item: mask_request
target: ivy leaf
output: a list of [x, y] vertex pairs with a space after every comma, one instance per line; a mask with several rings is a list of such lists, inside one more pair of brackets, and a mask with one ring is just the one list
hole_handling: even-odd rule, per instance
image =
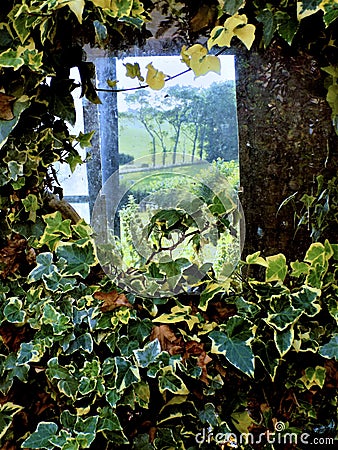
[[48, 275], [57, 270], [55, 265], [53, 263], [53, 254], [48, 252], [44, 252], [37, 255], [36, 260], [37, 266], [29, 273], [28, 278], [28, 282], [31, 283], [42, 279], [43, 275]]
[[116, 386], [118, 392], [122, 392], [134, 383], [140, 382], [140, 377], [139, 372], [137, 367], [133, 366], [131, 362], [125, 358], [117, 356], [115, 359], [115, 364], [117, 372], [116, 377]]
[[19, 69], [23, 64], [24, 66], [24, 60], [16, 51], [12, 49], [8, 49], [0, 54], [0, 67], [10, 67], [14, 69], [15, 70]]
[[223, 286], [219, 284], [215, 283], [211, 283], [209, 284], [208, 284], [205, 290], [201, 293], [200, 298], [199, 308], [203, 311], [206, 311], [209, 301], [213, 299], [216, 294], [224, 290]]
[[66, 332], [70, 325], [69, 326], [70, 318], [63, 314], [56, 311], [56, 310], [50, 303], [46, 303], [44, 307], [42, 318], [42, 322], [47, 325], [48, 324], [52, 326], [53, 332], [56, 335], [61, 335]]
[[163, 314], [155, 319], [154, 318], [153, 322], [164, 323], [177, 323], [182, 321], [186, 322], [190, 330], [191, 331], [195, 324], [199, 323], [199, 318], [195, 315], [191, 315], [191, 307], [187, 306], [181, 306], [177, 305], [171, 309], [171, 314]]
[[252, 326], [248, 320], [238, 316], [233, 316], [228, 321], [225, 327], [222, 327], [222, 331], [214, 331], [209, 334], [212, 344], [211, 353], [223, 354], [229, 362], [244, 373], [252, 377], [254, 373], [254, 356], [250, 346], [250, 342], [253, 338]]
[[26, 212], [29, 212], [29, 219], [33, 222], [37, 221], [36, 220], [36, 212], [39, 208], [37, 196], [33, 194], [29, 194], [28, 196], [21, 200], [24, 206]]
[[7, 402], [0, 405], [0, 440], [1, 440], [3, 436], [4, 436], [11, 425], [12, 423], [13, 417], [19, 412], [23, 410], [23, 407], [15, 404], [11, 402]]
[[297, 309], [302, 309], [305, 314], [310, 317], [313, 317], [320, 312], [321, 308], [320, 304], [318, 303], [318, 299], [321, 294], [320, 289], [316, 289], [311, 287], [304, 286], [300, 291], [291, 295], [292, 306]]
[[211, 403], [207, 403], [204, 408], [203, 410], [199, 411], [199, 412], [198, 416], [202, 423], [210, 425], [212, 427], [216, 427], [220, 424], [220, 420], [217, 413], [216, 412], [215, 406]]
[[161, 393], [164, 393], [166, 390], [173, 393], [177, 395], [188, 395], [189, 391], [185, 385], [182, 379], [175, 374], [172, 367], [168, 365], [168, 367], [163, 368], [159, 377], [159, 389]]
[[139, 367], [143, 368], [148, 367], [149, 364], [155, 361], [156, 357], [161, 353], [161, 348], [160, 343], [158, 339], [154, 339], [156, 340], [152, 341], [145, 345], [144, 349], [134, 350], [134, 354]]
[[263, 24], [263, 28], [264, 48], [268, 47], [271, 42], [272, 39], [277, 27], [276, 24], [273, 13], [270, 9], [266, 8], [259, 13], [257, 17], [258, 22], [262, 23]]
[[290, 265], [292, 270], [291, 276], [297, 277], [297, 278], [301, 276], [302, 275], [307, 275], [309, 271], [309, 267], [310, 267], [307, 263], [303, 262], [299, 262], [298, 260], [294, 262], [293, 263], [292, 261]]
[[82, 16], [85, 4], [85, 0], [68, 0], [67, 3], [67, 4], [70, 9], [76, 16], [80, 24], [82, 24]]
[[137, 62], [133, 64], [129, 63], [124, 64], [126, 68], [126, 76], [133, 79], [136, 78], [141, 82], [144, 82], [144, 78], [141, 74], [140, 67], [138, 63]]
[[56, 433], [57, 433], [58, 429], [57, 425], [53, 422], [40, 422], [37, 427], [36, 431], [29, 436], [22, 444], [22, 448], [35, 449], [50, 449], [51, 446], [50, 441], [51, 438], [55, 437]]
[[148, 69], [146, 77], [146, 82], [152, 90], [160, 90], [164, 87], [166, 75], [162, 72], [154, 68], [152, 64], [150, 63], [145, 67]]
[[283, 11], [276, 11], [275, 17], [277, 24], [277, 29], [280, 36], [290, 45], [291, 45], [294, 38], [299, 28], [299, 24], [296, 18], [289, 17], [290, 15]]
[[220, 47], [230, 47], [232, 38], [236, 36], [242, 41], [249, 51], [255, 38], [255, 26], [247, 23], [249, 18], [244, 14], [240, 15], [236, 14], [224, 21], [224, 26], [217, 26], [211, 31], [211, 35], [207, 44], [209, 51], [213, 46], [217, 45]]
[[[19, 101], [19, 100], [14, 103], [13, 110], [13, 114], [14, 116], [12, 120], [1, 120], [0, 123], [0, 148], [5, 144], [9, 135], [15, 127], [19, 121], [21, 113], [29, 106], [29, 102], [27, 101]], [[0, 66], [2, 65], [1, 62], [1, 54], [0, 57]]]
[[10, 298], [5, 307], [3, 311], [6, 320], [11, 323], [22, 324], [24, 323], [26, 315], [26, 313], [23, 309], [23, 305], [21, 300], [15, 297], [11, 298]]
[[111, 408], [107, 407], [102, 407], [104, 408], [98, 408], [99, 416], [99, 420], [97, 426], [97, 433], [101, 431], [107, 430], [108, 431], [118, 431], [122, 430], [122, 428], [119, 420], [117, 415], [113, 412]]
[[305, 262], [309, 262], [312, 266], [318, 265], [324, 267], [328, 266], [327, 265], [328, 260], [334, 253], [334, 252], [331, 246], [324, 245], [319, 242], [315, 242], [317, 243], [312, 243], [308, 250], [307, 251], [304, 260]]
[[325, 344], [319, 348], [319, 354], [325, 358], [334, 359], [338, 360], [338, 334], [334, 334], [328, 343]]
[[308, 390], [312, 388], [314, 386], [318, 386], [321, 388], [323, 388], [325, 381], [326, 375], [326, 371], [325, 367], [319, 366], [314, 367], [309, 367], [305, 369], [305, 373], [300, 379]]
[[267, 324], [280, 331], [284, 330], [290, 325], [296, 322], [303, 312], [302, 308], [295, 309], [291, 304], [291, 299], [289, 295], [285, 295], [275, 295], [271, 297], [270, 304], [271, 309], [274, 311], [273, 313], [269, 312], [268, 316], [265, 320]]
[[210, 71], [220, 74], [220, 62], [219, 58], [213, 55], [207, 55], [208, 52], [206, 48], [200, 44], [195, 44], [188, 49], [183, 45], [181, 53], [182, 59], [193, 71], [196, 77], [204, 75]]
[[266, 271], [265, 280], [266, 282], [277, 281], [283, 282], [286, 276], [287, 272], [286, 257], [282, 254], [278, 254], [276, 255], [270, 256], [266, 258], [267, 263], [268, 265]]
[[79, 134], [76, 138], [82, 148], [92, 147], [91, 140], [95, 132], [95, 130], [92, 131], [87, 133], [82, 133], [81, 130]]
[[63, 271], [64, 274], [69, 275], [78, 275], [83, 278], [86, 278], [88, 275], [92, 266], [96, 265], [97, 261], [95, 254], [95, 250], [91, 241], [86, 241], [82, 243], [74, 242], [68, 242], [60, 244], [56, 249], [56, 253], [59, 258], [64, 258], [67, 262], [67, 264]]
[[244, 6], [245, 2], [246, 1], [240, 0], [221, 0], [223, 1], [219, 1], [220, 5], [221, 8], [224, 13], [231, 15], [235, 14], [240, 9]]
[[301, 20], [313, 14], [314, 14], [320, 10], [319, 6], [322, 2], [322, 0], [303, 0], [301, 1], [297, 1], [297, 16], [298, 20]]
[[128, 330], [128, 334], [132, 336], [136, 339], [137, 339], [140, 344], [149, 336], [152, 330], [153, 326], [151, 320], [146, 318], [147, 319], [142, 320], [138, 320], [129, 324]]
[[257, 252], [256, 252], [247, 256], [246, 259], [246, 263], [249, 264], [257, 264], [262, 266], [267, 267], [268, 265], [267, 261], [262, 257], [260, 255], [261, 252], [259, 251]]
[[294, 331], [293, 327], [288, 328], [283, 331], [274, 330], [274, 340], [277, 348], [281, 357], [282, 357], [289, 351], [292, 346], [293, 341], [294, 337]]

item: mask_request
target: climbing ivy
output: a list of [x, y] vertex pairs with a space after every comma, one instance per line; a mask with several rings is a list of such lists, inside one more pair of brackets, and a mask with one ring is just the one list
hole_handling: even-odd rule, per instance
[[[85, 59], [84, 44], [113, 48], [130, 39], [145, 39], [147, 25], [156, 9], [177, 22], [183, 30], [193, 23], [194, 33], [207, 30], [208, 43], [182, 46], [182, 59], [197, 77], [220, 67], [215, 52], [231, 45], [266, 49], [274, 39], [282, 39], [294, 49], [310, 49], [320, 54], [334, 123], [337, 123], [337, 76], [332, 52], [336, 44], [335, 30], [338, 8], [335, 0], [265, 2], [215, 1], [208, 5], [186, 2], [121, 0], [4, 0], [0, 12], [0, 221], [1, 239], [0, 262], [0, 390], [2, 394], [0, 410], [0, 440], [3, 448], [67, 449], [94, 448], [174, 449], [219, 448], [215, 442], [201, 444], [195, 438], [205, 430], [234, 436], [250, 431], [257, 436], [274, 430], [275, 423], [282, 421], [289, 432], [307, 432], [315, 436], [334, 436], [337, 380], [337, 286], [338, 246], [327, 241], [313, 243], [302, 260], [289, 263], [281, 253], [264, 258], [258, 252], [248, 256], [226, 282], [219, 283], [210, 270], [199, 284], [186, 293], [168, 298], [141, 298], [121, 291], [100, 271], [91, 228], [83, 221], [73, 222], [58, 211], [52, 212], [47, 192], [58, 188], [53, 166], [56, 161], [68, 163], [73, 171], [82, 161], [76, 148], [89, 146], [92, 133], [71, 135], [67, 124], [74, 124], [76, 116], [72, 93], [77, 86], [70, 76], [70, 68], [77, 67], [80, 74], [82, 95], [94, 103], [100, 103], [95, 84], [95, 66]], [[150, 64], [147, 73], [142, 75], [136, 66], [127, 68], [128, 75], [159, 90], [167, 78]], [[109, 81], [107, 89], [118, 89], [114, 80]]]

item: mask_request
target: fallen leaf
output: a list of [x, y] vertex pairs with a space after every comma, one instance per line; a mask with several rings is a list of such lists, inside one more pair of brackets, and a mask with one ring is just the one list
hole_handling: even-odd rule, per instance
[[125, 294], [121, 293], [119, 293], [116, 291], [112, 291], [107, 293], [102, 292], [98, 292], [94, 293], [94, 298], [103, 301], [103, 303], [101, 306], [101, 311], [103, 312], [107, 312], [112, 311], [119, 307], [125, 306], [129, 308], [133, 307], [129, 302]]
[[182, 338], [178, 338], [168, 325], [154, 326], [150, 337], [150, 341], [158, 339], [160, 343], [162, 351], [167, 351], [171, 355], [178, 354], [183, 352], [183, 345]]
[[16, 97], [4, 94], [5, 93], [0, 92], [0, 119], [3, 120], [11, 120], [14, 118], [13, 109], [13, 103], [16, 99]]

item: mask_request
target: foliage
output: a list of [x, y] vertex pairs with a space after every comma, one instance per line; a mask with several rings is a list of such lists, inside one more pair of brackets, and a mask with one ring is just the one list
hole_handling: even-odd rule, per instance
[[[192, 285], [191, 292], [167, 299], [136, 298], [119, 291], [99, 270], [90, 228], [82, 221], [74, 225], [58, 212], [51, 213], [44, 199], [45, 189], [58, 187], [52, 164], [56, 161], [67, 162], [73, 170], [81, 161], [75, 145], [89, 146], [92, 134], [75, 136], [69, 133], [67, 124], [74, 124], [76, 118], [72, 93], [76, 86], [70, 75], [70, 68], [77, 67], [80, 73], [82, 95], [95, 104], [100, 102], [94, 85], [95, 67], [84, 59], [84, 43], [102, 46], [127, 40], [129, 34], [141, 38], [156, 6], [181, 20], [181, 28], [185, 29], [187, 4], [198, 17], [200, 9], [187, 3], [128, 0], [7, 0], [2, 2], [0, 13], [0, 220], [1, 240], [0, 263], [1, 377], [0, 438], [2, 447], [16, 446], [39, 449], [120, 448], [198, 448], [194, 435], [209, 427], [222, 433], [248, 431], [258, 434], [273, 429], [273, 424], [282, 419], [292, 431], [333, 434], [335, 425], [337, 377], [337, 244], [313, 242], [302, 261], [292, 262], [289, 267], [281, 254], [264, 258], [257, 253], [249, 256], [233, 277], [220, 285], [210, 271], [199, 286]], [[211, 44], [231, 45], [239, 39], [247, 47], [261, 43], [266, 48], [278, 35], [294, 48], [312, 49], [324, 59], [322, 66], [331, 77], [328, 81], [328, 99], [336, 123], [336, 75], [328, 51], [335, 48], [336, 1], [276, 2], [217, 0], [219, 23], [209, 22]], [[198, 43], [182, 51], [182, 58], [197, 77], [218, 68], [217, 58]], [[128, 74], [142, 82], [142, 76], [155, 90], [163, 85], [164, 76], [151, 66], [145, 76], [127, 66]], [[264, 281], [240, 272], [256, 265], [264, 274]]]
[[[249, 256], [228, 282], [220, 286], [210, 273], [203, 283], [201, 295], [182, 294], [175, 298], [149, 299], [122, 293], [106, 277], [91, 284], [90, 270], [95, 270], [96, 259], [90, 229], [83, 221], [71, 226], [58, 212], [44, 216], [45, 229], [33, 249], [37, 252], [36, 263], [27, 277], [17, 273], [15, 280], [1, 284], [1, 391], [7, 399], [2, 407], [2, 442], [12, 438], [26, 448], [140, 448], [141, 442], [149, 448], [198, 448], [195, 437], [205, 427], [212, 427], [214, 432], [252, 432], [258, 434], [273, 429], [274, 420], [285, 421], [290, 429], [313, 433], [314, 428], [321, 426], [331, 436], [331, 426], [327, 418], [332, 417], [337, 406], [332, 393], [337, 382], [333, 374], [337, 352], [337, 290], [334, 274], [338, 266], [338, 245], [313, 243], [302, 261], [293, 262], [288, 266], [282, 254], [264, 258], [257, 253]], [[264, 282], [241, 274], [255, 266], [262, 267], [265, 273]], [[28, 414], [28, 428], [22, 426], [23, 414]], [[279, 394], [276, 399], [275, 386], [279, 386]], [[287, 403], [292, 391], [292, 405]], [[281, 379], [287, 379], [283, 389]]]
[[336, 230], [335, 224], [337, 223], [338, 213], [337, 209], [338, 195], [338, 181], [336, 176], [326, 181], [323, 175], [318, 175], [316, 178], [317, 187], [316, 192], [312, 192], [311, 195], [304, 193], [300, 199], [297, 191], [283, 201], [279, 208], [280, 209], [290, 203], [294, 210], [295, 233], [306, 227], [311, 237], [313, 242], [319, 241], [323, 242], [327, 238], [335, 236]]

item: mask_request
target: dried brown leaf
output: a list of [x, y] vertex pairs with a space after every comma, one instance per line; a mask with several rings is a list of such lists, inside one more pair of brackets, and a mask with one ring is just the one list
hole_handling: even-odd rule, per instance
[[104, 301], [101, 307], [101, 311], [103, 312], [107, 312], [112, 311], [119, 307], [125, 306], [129, 308], [133, 307], [129, 302], [125, 294], [123, 293], [119, 293], [115, 290], [107, 293], [102, 292], [98, 292], [94, 293], [94, 298]]
[[8, 121], [13, 119], [14, 118], [13, 109], [13, 103], [16, 99], [16, 97], [4, 94], [5, 93], [0, 92], [0, 120], [6, 120]]
[[168, 351], [170, 355], [178, 354], [183, 352], [183, 345], [182, 338], [178, 338], [168, 325], [154, 326], [150, 338], [151, 342], [157, 338], [160, 343], [162, 351]]

